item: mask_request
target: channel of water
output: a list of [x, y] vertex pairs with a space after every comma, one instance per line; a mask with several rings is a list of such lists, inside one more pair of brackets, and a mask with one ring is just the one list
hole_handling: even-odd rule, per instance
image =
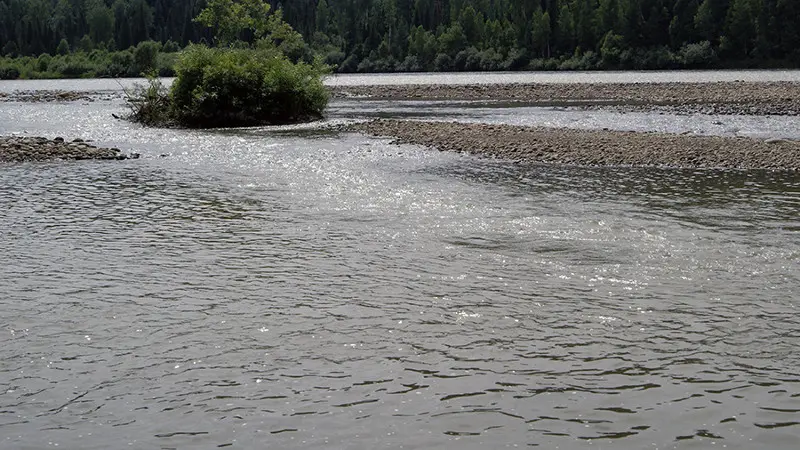
[[[0, 448], [348, 448], [481, 449], [532, 446], [551, 449], [796, 448], [800, 431], [800, 320], [796, 311], [800, 297], [800, 178], [797, 174], [759, 171], [669, 170], [516, 165], [306, 127], [200, 131], [145, 129], [110, 117], [124, 108], [114, 100], [52, 104], [0, 103], [0, 132], [88, 139], [143, 154], [141, 160], [0, 165]], [[738, 117], [677, 120], [629, 113], [613, 120], [594, 111], [490, 108], [486, 106], [360, 103], [333, 102], [329, 116], [332, 121], [383, 116], [530, 124], [534, 120], [585, 127], [624, 122], [628, 127], [729, 134], [756, 134], [764, 128]], [[791, 134], [791, 121], [768, 132]]]

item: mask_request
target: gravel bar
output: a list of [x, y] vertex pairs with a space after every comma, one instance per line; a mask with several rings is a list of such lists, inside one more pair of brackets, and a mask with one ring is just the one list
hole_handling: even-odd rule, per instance
[[0, 92], [0, 102], [48, 103], [61, 102], [75, 102], [79, 101], [84, 102], [104, 101], [113, 100], [124, 98], [124, 92], [85, 92], [58, 90], [32, 90], [22, 91], [19, 90], [11, 92]]
[[0, 163], [63, 160], [116, 160], [135, 159], [140, 156], [135, 153], [128, 155], [121, 153], [120, 149], [98, 147], [89, 144], [80, 139], [76, 139], [71, 142], [67, 142], [62, 138], [49, 139], [42, 137], [0, 136]]
[[544, 106], [618, 107], [627, 105], [637, 110], [656, 109], [687, 113], [757, 115], [800, 115], [800, 82], [711, 82], [707, 83], [654, 83], [498, 84], [450, 85], [388, 85], [366, 86], [337, 86], [331, 88], [332, 98], [357, 98], [377, 100], [456, 100], [511, 101]]
[[347, 130], [375, 136], [395, 137], [395, 143], [407, 143], [436, 148], [445, 151], [463, 152], [524, 163], [537, 163], [598, 166], [701, 168], [800, 170], [800, 143], [781, 139], [760, 140], [749, 138], [612, 131], [608, 130], [585, 130], [486, 124], [476, 124], [378, 119], [373, 121], [347, 125]]

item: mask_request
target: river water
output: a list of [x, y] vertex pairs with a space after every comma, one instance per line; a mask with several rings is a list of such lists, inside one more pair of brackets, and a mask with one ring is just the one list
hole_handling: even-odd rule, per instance
[[[0, 449], [137, 448], [469, 449], [531, 447], [551, 449], [616, 449], [797, 449], [800, 432], [800, 319], [796, 308], [800, 300], [800, 175], [754, 171], [667, 170], [518, 165], [390, 143], [384, 139], [298, 128], [197, 131], [144, 129], [109, 117], [122, 106], [116, 101], [60, 104], [0, 103], [0, 132], [83, 138], [143, 154], [139, 160], [0, 165], [0, 337]], [[336, 102], [331, 109], [332, 120], [380, 114], [404, 116], [410, 112]], [[506, 110], [449, 112], [445, 104], [434, 115], [474, 121], [513, 115]], [[631, 126], [645, 126], [630, 115]]]
[[[743, 81], [748, 82], [800, 82], [800, 70], [674, 70], [672, 71], [601, 71], [547, 72], [472, 72], [450, 73], [352, 74], [338, 74], [329, 76], [324, 83], [329, 86], [438, 84], [454, 85], [475, 84], [541, 83], [657, 83], [682, 82], [686, 83]], [[117, 91], [123, 88], [131, 88], [145, 79], [74, 79], [52, 80], [17, 80], [0, 82], [0, 92], [11, 92], [17, 90], [35, 90], [39, 89], [101, 92], [106, 91]], [[164, 83], [170, 85], [173, 78], [164, 78]]]

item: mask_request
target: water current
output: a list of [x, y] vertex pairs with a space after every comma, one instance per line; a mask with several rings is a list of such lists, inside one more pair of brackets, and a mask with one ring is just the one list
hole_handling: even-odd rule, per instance
[[[144, 129], [109, 117], [122, 109], [116, 101], [61, 104], [0, 103], [0, 132], [83, 138], [143, 154], [141, 160], [0, 165], [0, 449], [133, 448], [473, 449], [533, 447], [549, 449], [796, 449], [800, 435], [800, 264], [800, 176], [790, 173], [751, 171], [669, 170], [517, 165], [391, 143], [382, 139], [301, 128], [198, 131]], [[334, 120], [377, 112], [340, 102], [331, 109]], [[454, 113], [459, 120], [517, 116], [505, 110]], [[633, 115], [631, 126], [645, 126]]]
[[[614, 83], [723, 82], [741, 81], [752, 82], [800, 82], [800, 70], [687, 70], [685, 71], [622, 71], [528, 72], [485, 72], [439, 73], [369, 74], [338, 74], [330, 76], [325, 80], [325, 84], [331, 86], [437, 84], [455, 85], [474, 84], [543, 83]], [[118, 91], [121, 87], [130, 88], [135, 84], [144, 82], [144, 79], [64, 79], [62, 80], [17, 80], [0, 82], [0, 92], [11, 92], [17, 90], [35, 90], [39, 89], [81, 91]], [[172, 82], [172, 78], [165, 78], [164, 82], [168, 85]]]

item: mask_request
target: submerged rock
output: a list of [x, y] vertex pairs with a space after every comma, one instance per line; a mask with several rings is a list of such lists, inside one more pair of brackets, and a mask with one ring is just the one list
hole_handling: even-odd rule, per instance
[[18, 162], [64, 160], [87, 160], [91, 159], [102, 160], [114, 160], [135, 159], [140, 156], [136, 153], [129, 155], [123, 154], [118, 148], [106, 148], [94, 146], [86, 143], [82, 140], [76, 140], [72, 142], [66, 142], [63, 138], [59, 137], [52, 139], [41, 137], [0, 136], [0, 162]]

